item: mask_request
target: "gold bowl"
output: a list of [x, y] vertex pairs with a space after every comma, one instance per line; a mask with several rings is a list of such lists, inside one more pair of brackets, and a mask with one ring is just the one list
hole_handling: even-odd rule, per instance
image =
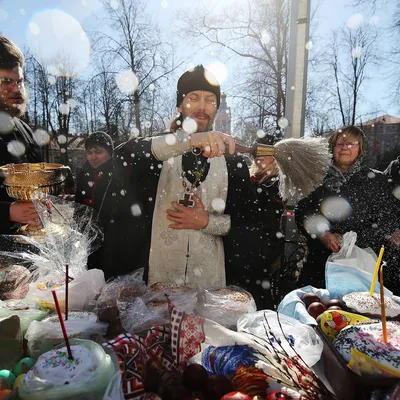
[[0, 175], [4, 176], [4, 183], [9, 196], [17, 200], [31, 200], [33, 192], [37, 190], [47, 194], [56, 196], [61, 193], [64, 183], [70, 170], [69, 168], [61, 164], [47, 163], [27, 163], [25, 164], [8, 164], [0, 167]]

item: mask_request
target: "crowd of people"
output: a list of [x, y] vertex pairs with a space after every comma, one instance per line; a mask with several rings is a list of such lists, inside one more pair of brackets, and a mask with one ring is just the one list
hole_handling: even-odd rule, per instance
[[[149, 284], [164, 281], [173, 281], [180, 285], [195, 285], [201, 288], [237, 285], [249, 291], [255, 298], [258, 308], [273, 308], [270, 290], [271, 272], [279, 268], [284, 248], [284, 234], [281, 230], [280, 221], [285, 205], [279, 194], [279, 171], [273, 156], [256, 157], [249, 170], [246, 159], [235, 152], [235, 141], [231, 135], [213, 130], [213, 124], [220, 106], [221, 88], [200, 65], [180, 76], [177, 85], [177, 115], [172, 121], [168, 131], [149, 138], [133, 138], [114, 149], [112, 138], [105, 132], [95, 132], [84, 142], [88, 160], [77, 175], [75, 201], [95, 208], [104, 230], [104, 244], [89, 258], [89, 267], [101, 268], [109, 279], [144, 267], [144, 280]], [[399, 251], [399, 196], [393, 195], [399, 184], [399, 157], [382, 173], [366, 166], [367, 139], [360, 128], [351, 125], [334, 132], [329, 142], [333, 158], [323, 184], [298, 204], [295, 213], [299, 229], [306, 238], [309, 251], [298, 281], [299, 286], [311, 285], [321, 288], [325, 287], [325, 263], [331, 253], [339, 251], [343, 233], [356, 231], [358, 247], [370, 247], [376, 252], [385, 244], [387, 265], [386, 286], [396, 293], [400, 294]], [[0, 36], [0, 112], [8, 115], [13, 122], [11, 127], [0, 117], [0, 164], [42, 162], [40, 148], [33, 139], [31, 128], [19, 118], [24, 115], [27, 101], [23, 75], [24, 57], [19, 48], [5, 37]], [[2, 184], [0, 191], [0, 234], [13, 233], [19, 224], [38, 226], [40, 222], [32, 202], [12, 201]], [[328, 228], [318, 234], [310, 231], [308, 221], [321, 214], [330, 222]], [[333, 199], [345, 201], [348, 212], [338, 216], [329, 213], [329, 201]], [[24, 143], [25, 151], [21, 157], [10, 152], [13, 141]], [[273, 139], [266, 137], [264, 143], [273, 144]]]

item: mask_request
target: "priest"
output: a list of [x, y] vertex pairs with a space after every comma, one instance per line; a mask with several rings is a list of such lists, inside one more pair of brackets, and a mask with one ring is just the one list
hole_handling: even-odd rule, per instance
[[235, 143], [232, 135], [212, 130], [220, 103], [220, 86], [213, 76], [201, 64], [181, 75], [177, 87], [177, 104], [178, 114], [171, 123], [170, 132], [149, 138], [134, 138], [116, 148], [114, 155], [115, 174], [122, 186], [121, 190], [114, 189], [114, 199], [119, 196], [119, 212], [111, 222], [113, 233], [105, 238], [106, 259], [104, 268], [107, 276], [122, 274], [144, 267], [144, 277], [149, 285], [162, 281], [172, 281], [180, 285], [194, 285], [200, 288], [237, 284], [250, 290], [255, 297], [264, 297], [265, 281], [269, 278], [264, 268], [265, 262], [259, 205], [250, 181], [247, 165], [243, 157], [235, 155]]

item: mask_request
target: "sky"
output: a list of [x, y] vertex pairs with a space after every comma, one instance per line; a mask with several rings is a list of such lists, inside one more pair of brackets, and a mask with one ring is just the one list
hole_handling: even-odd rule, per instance
[[[37, 21], [42, 11], [52, 9], [60, 9], [73, 17], [71, 26], [77, 21], [78, 30], [80, 23], [84, 31], [92, 31], [97, 29], [104, 15], [100, 0], [0, 0], [0, 32], [14, 41], [23, 48], [35, 47], [34, 38], [35, 26], [32, 22]], [[318, 5], [311, 29], [311, 39], [313, 43], [313, 49], [323, 48], [324, 42], [332, 29], [345, 25], [349, 18], [359, 13], [363, 16], [366, 24], [370, 19], [372, 14], [366, 14], [365, 7], [356, 8], [348, 6], [351, 0], [312, 0], [312, 6]], [[387, 97], [389, 83], [383, 79], [386, 70], [379, 66], [374, 66], [369, 75], [371, 79], [366, 82], [362, 107], [366, 111], [373, 107], [383, 110], [383, 112], [398, 116], [400, 113], [398, 107], [390, 103]], [[171, 31], [174, 17], [182, 5], [190, 6], [191, 2], [196, 5], [198, 0], [147, 0], [147, 4], [152, 14], [152, 18], [156, 18], [167, 34]], [[212, 56], [210, 49], [198, 50], [195, 57], [190, 59], [186, 65], [182, 66], [182, 72], [186, 67], [201, 62], [206, 65], [218, 61], [218, 55]], [[86, 49], [91, 43], [73, 43], [73, 50], [82, 63], [80, 69], [84, 72], [90, 60], [90, 51]], [[373, 18], [377, 28], [384, 29], [389, 23], [394, 6], [389, 3], [388, 8], [381, 10], [377, 10]], [[223, 85], [229, 92], [229, 86], [234, 84], [232, 74], [229, 74], [229, 64], [227, 78]], [[220, 6], [229, 5], [231, 0], [209, 0]], [[380, 49], [387, 50], [389, 44], [387, 39], [378, 44]], [[59, 27], [68, 35], [68, 27]], [[39, 41], [40, 46], [51, 49], [51, 45], [45, 46]], [[46, 33], [43, 29], [42, 35], [45, 39]], [[117, 0], [110, 0], [111, 6]]]

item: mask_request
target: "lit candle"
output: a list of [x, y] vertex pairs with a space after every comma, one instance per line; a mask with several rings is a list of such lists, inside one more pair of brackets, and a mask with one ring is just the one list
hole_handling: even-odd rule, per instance
[[386, 314], [385, 307], [384, 289], [384, 285], [383, 272], [384, 268], [383, 268], [385, 263], [382, 263], [382, 265], [380, 269], [380, 293], [381, 313], [381, 320], [382, 324], [383, 342], [387, 343], [388, 339], [387, 338]]
[[370, 296], [372, 296], [374, 292], [379, 270], [381, 263], [384, 251], [384, 247], [382, 246], [380, 250], [380, 251], [375, 268], [370, 289]]

